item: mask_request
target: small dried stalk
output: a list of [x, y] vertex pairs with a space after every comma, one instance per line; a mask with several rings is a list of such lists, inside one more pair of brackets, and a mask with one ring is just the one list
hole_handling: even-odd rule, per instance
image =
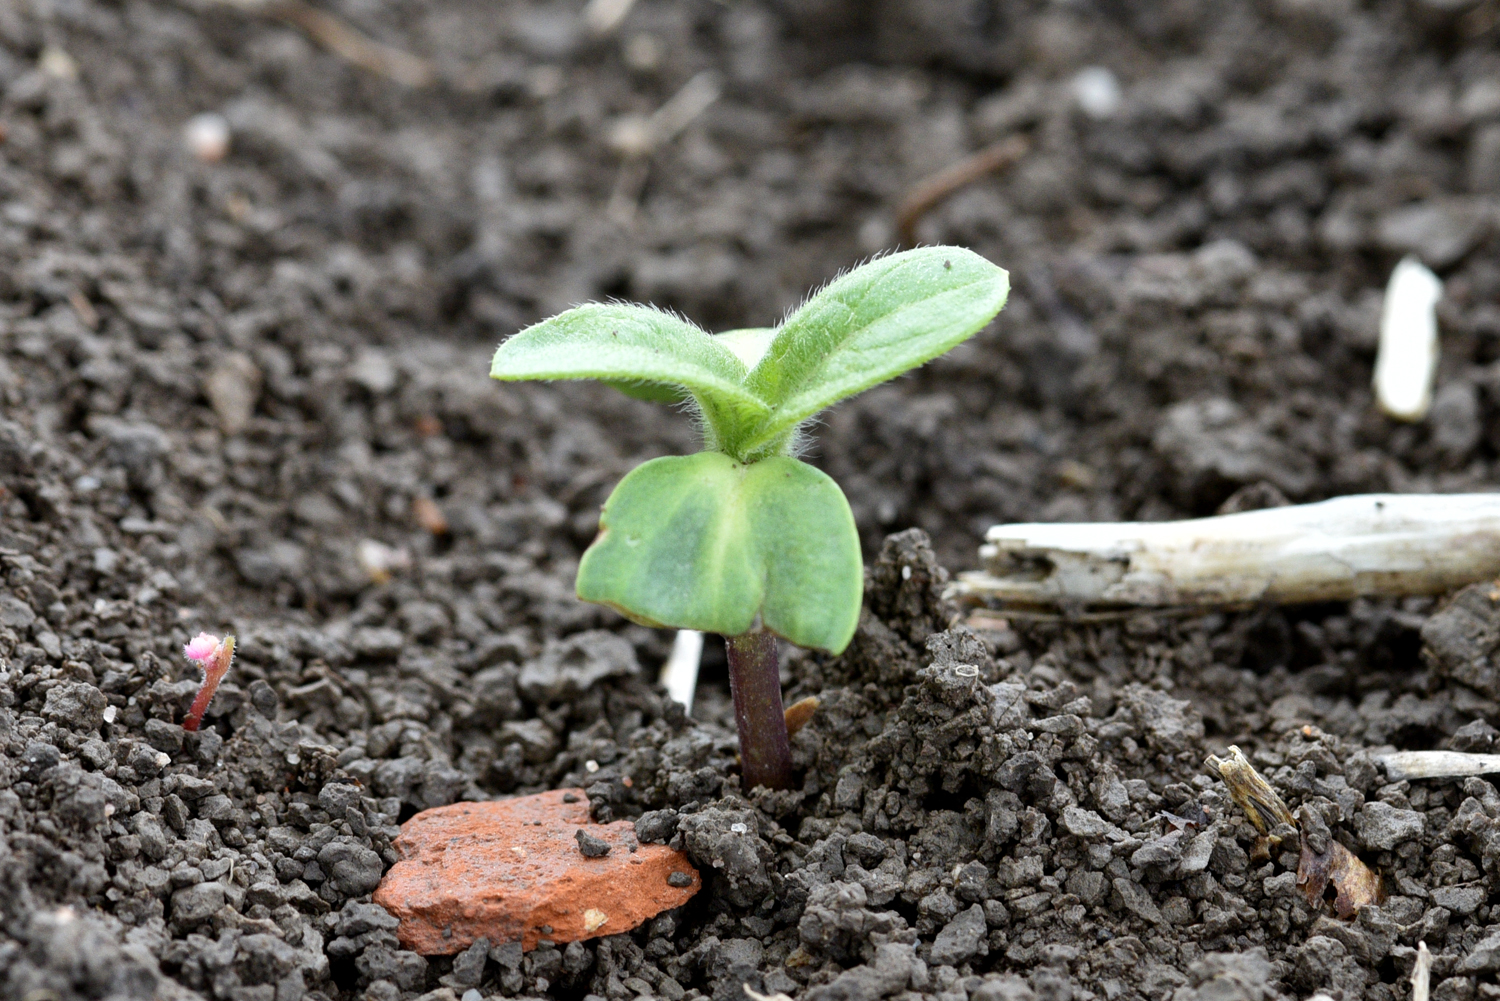
[[1430, 983], [1431, 969], [1433, 957], [1425, 942], [1419, 941], [1417, 954], [1410, 980], [1413, 988], [1412, 1001], [1429, 1001], [1430, 995]]
[[1238, 747], [1230, 745], [1228, 758], [1221, 759], [1210, 754], [1205, 763], [1224, 780], [1229, 789], [1231, 797], [1261, 834], [1268, 834], [1275, 827], [1283, 823], [1296, 827], [1297, 822], [1281, 798], [1251, 764]]

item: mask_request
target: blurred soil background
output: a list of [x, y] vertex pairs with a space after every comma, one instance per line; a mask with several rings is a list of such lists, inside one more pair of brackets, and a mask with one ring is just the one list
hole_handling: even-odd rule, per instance
[[[640, 0], [601, 34], [576, 2], [11, 0], [0, 7], [0, 993], [17, 998], [396, 999], [519, 996], [737, 1000], [741, 983], [828, 1001], [931, 995], [962, 1001], [1308, 996], [1403, 999], [1417, 940], [1434, 949], [1440, 1001], [1493, 998], [1500, 959], [1500, 796], [1489, 783], [1387, 783], [1369, 757], [1379, 747], [1490, 749], [1500, 718], [1500, 600], [1480, 589], [1448, 608], [1428, 600], [966, 631], [934, 591], [996, 521], [1159, 520], [1363, 492], [1488, 490], [1500, 481], [1500, 7], [1496, 0], [1076, 0]], [[1020, 161], [963, 188], [916, 221], [916, 240], [967, 245], [1010, 270], [1015, 291], [997, 322], [942, 360], [827, 413], [809, 456], [847, 491], [872, 564], [867, 617], [845, 658], [793, 658], [790, 693], [821, 692], [826, 710], [799, 738], [801, 796], [741, 799], [712, 650], [695, 723], [649, 684], [672, 641], [573, 598], [572, 575], [609, 489], [636, 462], [697, 447], [682, 416], [587, 385], [493, 385], [487, 356], [517, 328], [580, 301], [616, 297], [674, 308], [709, 329], [773, 324], [821, 281], [897, 244], [896, 207], [924, 177], [1017, 134], [1030, 144]], [[369, 899], [399, 822], [425, 806], [570, 785], [587, 786], [597, 816], [648, 816], [705, 870], [707, 890], [682, 913], [585, 945], [427, 960], [401, 949]], [[1251, 860], [1256, 838], [1200, 765], [1232, 740], [1387, 878], [1390, 903], [1345, 923], [1298, 897], [1295, 852]], [[1401, 426], [1377, 414], [1369, 387], [1382, 287], [1400, 256], [1414, 253], [1445, 279], [1437, 402], [1425, 422]], [[241, 655], [198, 737], [175, 726], [197, 685], [181, 645], [199, 629], [237, 634]], [[378, 44], [378, 73], [318, 44], [319, 10]], [[227, 153], [191, 148], [184, 130], [204, 112], [228, 124]], [[978, 665], [984, 685], [955, 689], [956, 664]]]

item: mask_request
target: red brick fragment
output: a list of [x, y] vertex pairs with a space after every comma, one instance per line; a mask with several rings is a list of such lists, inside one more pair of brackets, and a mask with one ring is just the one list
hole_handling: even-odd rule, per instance
[[[483, 936], [495, 944], [519, 939], [528, 951], [542, 940], [561, 943], [626, 932], [667, 909], [681, 906], [702, 888], [699, 874], [683, 854], [662, 845], [637, 843], [631, 821], [599, 825], [590, 821], [588, 800], [581, 790], [559, 790], [500, 801], [455, 804], [418, 813], [405, 824], [393, 845], [401, 857], [376, 889], [373, 899], [401, 921], [396, 933], [403, 947], [424, 955], [458, 953]], [[582, 854], [574, 834], [581, 828], [612, 845], [608, 854], [591, 859]], [[687, 874], [687, 885], [679, 887], [668, 881], [675, 874]]]

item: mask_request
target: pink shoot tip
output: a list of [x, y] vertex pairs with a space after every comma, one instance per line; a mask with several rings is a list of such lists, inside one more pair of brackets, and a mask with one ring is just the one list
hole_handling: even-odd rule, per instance
[[207, 633], [200, 633], [184, 647], [184, 653], [189, 659], [200, 662], [206, 661], [214, 655], [220, 643], [219, 638]]
[[233, 636], [225, 636], [222, 640], [210, 634], [200, 633], [184, 647], [184, 653], [190, 659], [200, 664], [204, 672], [203, 682], [182, 724], [184, 731], [197, 731], [216, 690], [232, 663], [235, 641]]

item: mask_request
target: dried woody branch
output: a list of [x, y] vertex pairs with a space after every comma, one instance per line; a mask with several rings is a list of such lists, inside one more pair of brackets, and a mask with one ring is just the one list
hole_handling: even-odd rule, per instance
[[960, 574], [951, 595], [1024, 604], [1145, 607], [1246, 605], [1265, 602], [1287, 604], [1381, 596], [1434, 595], [1500, 576], [1500, 494], [1412, 495], [1375, 494], [1184, 521], [1152, 523], [1030, 524], [994, 526], [979, 553], [985, 570]]
[[1435, 751], [1398, 751], [1376, 756], [1376, 761], [1383, 767], [1390, 782], [1415, 779], [1461, 778], [1500, 773], [1500, 755], [1439, 750]]

